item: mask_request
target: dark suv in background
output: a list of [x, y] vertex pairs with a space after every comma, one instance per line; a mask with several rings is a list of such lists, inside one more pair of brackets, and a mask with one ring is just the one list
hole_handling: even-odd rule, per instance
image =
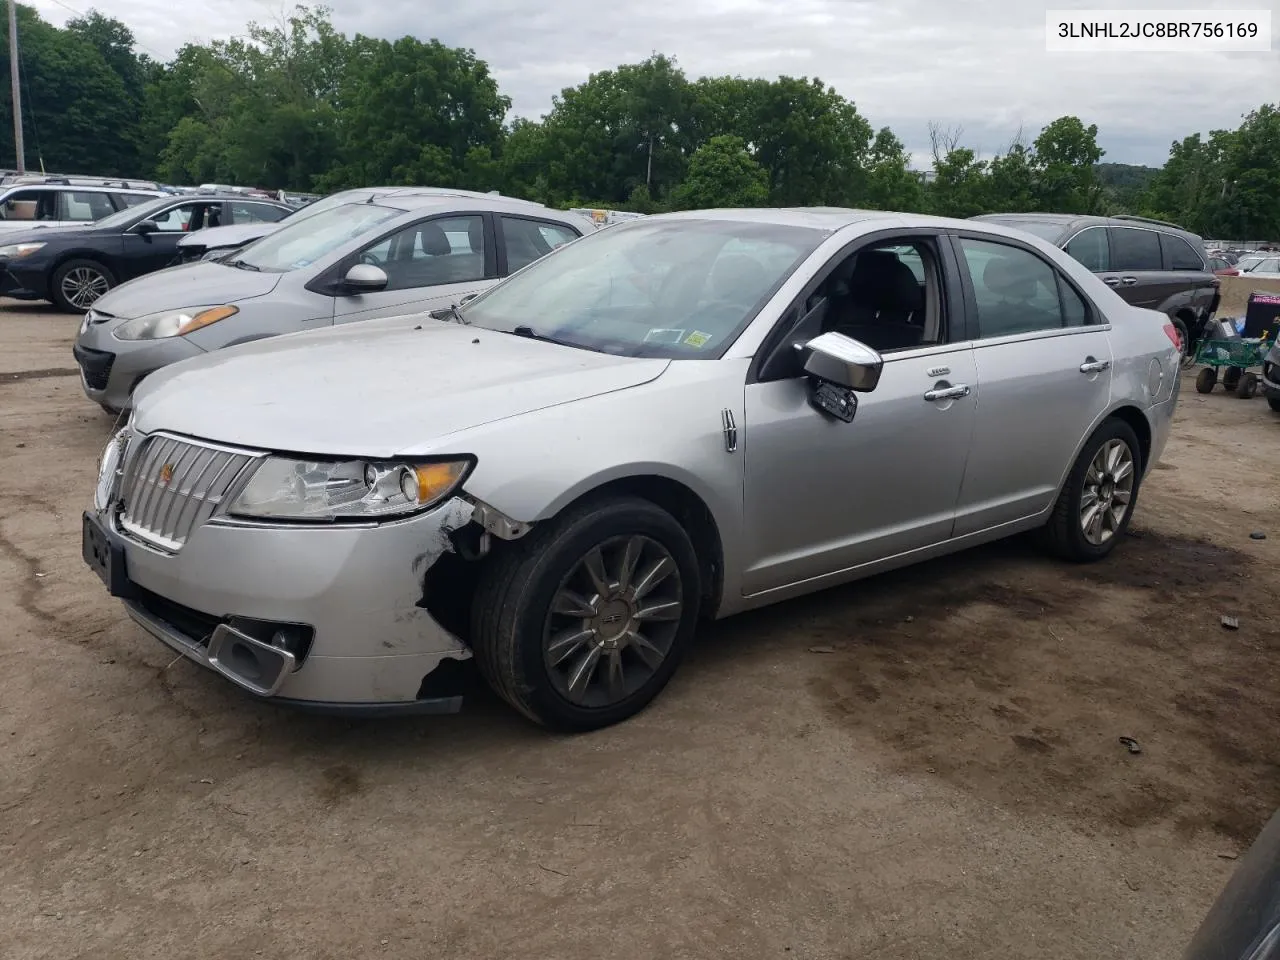
[[1220, 303], [1220, 281], [1210, 268], [1201, 238], [1169, 222], [1130, 216], [1107, 217], [1040, 213], [978, 215], [972, 219], [992, 222], [1029, 232], [1063, 249], [1101, 278], [1130, 304], [1166, 313], [1180, 332], [1184, 356], [1194, 356], [1194, 348]]

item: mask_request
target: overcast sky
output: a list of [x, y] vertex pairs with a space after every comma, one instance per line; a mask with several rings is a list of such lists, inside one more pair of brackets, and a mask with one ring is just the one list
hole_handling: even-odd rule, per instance
[[[1046, 53], [1045, 9], [1083, 8], [1164, 9], [1272, 9], [1273, 34], [1280, 30], [1280, 0], [1228, 0], [1224, 3], [1132, 0], [1107, 5], [1099, 0], [703, 0], [465, 0], [444, 4], [413, 0], [329, 0], [339, 30], [395, 39], [405, 33], [474, 49], [487, 62], [518, 115], [538, 117], [548, 110], [555, 92], [584, 81], [591, 72], [642, 59], [655, 50], [675, 57], [688, 75], [817, 76], [851, 99], [875, 127], [890, 125], [923, 165], [928, 154], [930, 121], [963, 129], [963, 143], [987, 155], [1000, 150], [1021, 127], [1031, 140], [1046, 122], [1068, 113], [1097, 124], [1107, 160], [1158, 165], [1166, 159], [1170, 142], [1193, 132], [1238, 126], [1241, 115], [1267, 101], [1280, 101], [1280, 37], [1274, 36], [1270, 53]], [[99, 0], [97, 8], [128, 23], [145, 52], [166, 59], [183, 43], [238, 35], [249, 20], [277, 20], [285, 6], [278, 0]], [[57, 25], [93, 5], [89, 0], [24, 0]]]

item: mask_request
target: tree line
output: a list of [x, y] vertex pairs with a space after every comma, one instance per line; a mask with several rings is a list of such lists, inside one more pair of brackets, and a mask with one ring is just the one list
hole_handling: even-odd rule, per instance
[[[590, 205], [649, 212], [725, 205], [836, 206], [893, 209], [960, 217], [999, 210], [1143, 214], [1179, 222], [1205, 235], [1256, 238], [1280, 237], [1280, 109], [1264, 103], [1237, 127], [1176, 141], [1163, 169], [1104, 163], [1096, 126], [1071, 115], [1055, 119], [1032, 138], [1017, 137], [989, 159], [963, 143], [962, 129], [931, 126], [931, 169], [913, 171], [905, 145], [888, 127], [874, 128], [851, 101], [816, 78], [688, 77], [673, 59], [661, 54], [597, 73], [558, 94], [542, 120], [508, 119], [511, 102], [475, 52], [406, 36], [393, 41], [337, 32], [326, 8], [299, 6], [275, 24], [249, 24], [240, 38], [184, 46], [166, 63], [139, 50], [127, 25], [94, 10], [58, 28], [18, 5], [27, 166], [67, 172], [143, 177], [179, 184], [218, 182], [324, 192], [370, 184], [423, 184], [494, 190], [559, 206]], [[0, 103], [0, 156], [14, 156], [10, 103]]]

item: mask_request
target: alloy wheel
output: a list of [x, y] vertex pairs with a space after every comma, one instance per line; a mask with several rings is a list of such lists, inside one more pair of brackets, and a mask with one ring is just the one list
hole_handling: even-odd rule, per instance
[[1100, 447], [1091, 462], [1085, 476], [1079, 515], [1082, 532], [1089, 543], [1099, 546], [1109, 541], [1119, 529], [1131, 506], [1135, 476], [1135, 464], [1132, 450], [1123, 439], [1110, 439]]
[[68, 302], [77, 308], [86, 309], [110, 289], [110, 285], [106, 277], [99, 271], [87, 266], [79, 266], [67, 271], [61, 282], [61, 291]]
[[597, 708], [613, 705], [636, 693], [658, 671], [669, 653], [678, 632], [684, 605], [683, 586], [677, 564], [669, 551], [655, 540], [641, 534], [611, 538], [590, 549], [570, 570], [553, 597], [544, 632], [543, 655], [553, 686], [562, 697], [579, 706]]

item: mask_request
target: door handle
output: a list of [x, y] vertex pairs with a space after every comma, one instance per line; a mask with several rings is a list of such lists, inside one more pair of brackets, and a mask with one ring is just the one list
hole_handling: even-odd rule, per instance
[[924, 399], [929, 402], [933, 402], [945, 400], [956, 399], [968, 396], [971, 393], [969, 385], [960, 384], [948, 387], [929, 390], [924, 395]]
[[1121, 284], [1127, 286], [1131, 286], [1137, 284], [1137, 277], [1127, 276], [1121, 279]]
[[1104, 282], [1110, 286], [1116, 286], [1120, 284], [1120, 279], [1116, 277], [1105, 277]]
[[1108, 370], [1111, 366], [1111, 361], [1107, 360], [1097, 360], [1089, 357], [1079, 368], [1080, 372], [1088, 374], [1098, 373]]

